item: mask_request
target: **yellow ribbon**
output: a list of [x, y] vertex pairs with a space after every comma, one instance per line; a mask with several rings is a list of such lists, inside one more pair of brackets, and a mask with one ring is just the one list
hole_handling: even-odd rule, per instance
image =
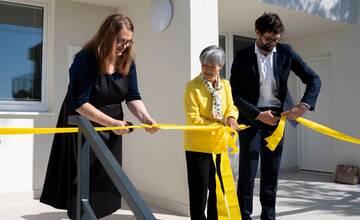
[[[232, 128], [223, 126], [218, 125], [214, 126], [187, 125], [165, 124], [147, 125], [143, 124], [141, 125], [137, 125], [114, 127], [95, 127], [95, 131], [105, 131], [127, 129], [133, 128], [134, 129], [156, 127], [166, 130], [201, 130], [205, 131], [207, 130], [212, 131], [222, 129], [226, 129], [225, 136], [225, 140], [228, 144], [236, 152], [237, 146], [236, 148], [237, 132], [232, 132]], [[360, 144], [360, 139], [347, 135], [335, 130], [310, 120], [300, 117], [295, 120], [305, 126], [316, 131], [325, 135], [333, 137], [337, 139], [356, 144]], [[65, 133], [73, 133], [78, 132], [78, 127], [65, 127], [63, 128], [0, 128], [0, 135], [30, 134], [42, 134]], [[276, 147], [281, 140], [283, 136], [285, 125], [286, 118], [282, 116], [277, 127], [272, 135], [266, 138], [269, 148], [275, 150]], [[239, 130], [243, 130], [249, 127], [245, 125], [239, 125]]]
[[[216, 184], [217, 206], [219, 219], [241, 219], [237, 196], [236, 195], [235, 185], [233, 179], [231, 167], [227, 151], [226, 151], [221, 154], [221, 166], [220, 166], [225, 193], [222, 192], [218, 175], [216, 173]], [[143, 124], [141, 125], [136, 125], [117, 127], [95, 127], [95, 131], [107, 131], [114, 130], [144, 128], [157, 127], [166, 130], [193, 130], [212, 131], [216, 130], [223, 133], [223, 141], [232, 149], [232, 153], [239, 152], [236, 143], [238, 136], [237, 132], [233, 131], [231, 127], [227, 127], [219, 125], [213, 126], [196, 126], [168, 124], [147, 125]], [[41, 134], [64, 133], [73, 133], [78, 132], [78, 127], [70, 127], [68, 128], [0, 128], [0, 135], [25, 134]], [[239, 125], [239, 130], [244, 130], [249, 126]], [[216, 153], [214, 157], [216, 162]]]
[[[320, 133], [340, 140], [356, 144], [360, 144], [360, 139], [350, 136], [330, 128], [310, 120], [300, 117], [296, 119], [296, 121], [303, 125]], [[285, 126], [286, 117], [282, 117], [281, 118], [277, 127], [272, 135], [264, 139], [268, 142], [267, 146], [270, 150], [274, 151], [279, 143], [283, 137]]]
[[[64, 133], [74, 133], [78, 132], [78, 128], [76, 127], [63, 127], [61, 128], [0, 128], [0, 135], [4, 135], [25, 134], [45, 134]], [[116, 127], [95, 127], [96, 132], [97, 131], [102, 131], [117, 130], [133, 128], [144, 128], [150, 125], [138, 125], [136, 126]]]
[[[220, 168], [225, 192], [222, 192], [219, 177], [216, 173], [216, 184], [217, 206], [219, 220], [224, 219], [241, 219], [240, 211], [234, 183], [232, 173], [231, 167], [227, 151], [225, 148], [224, 151], [221, 155], [221, 164]], [[188, 130], [217, 131], [223, 134], [222, 138], [225, 143], [225, 145], [223, 145], [233, 149], [231, 153], [239, 152], [236, 143], [238, 136], [237, 132], [232, 130], [232, 128], [219, 125], [209, 126], [199, 126], [195, 125], [193, 126], [185, 125], [165, 124], [147, 125], [144, 124], [140, 125], [136, 125], [117, 127], [95, 127], [95, 131], [105, 131], [127, 129], [133, 128], [134, 129], [155, 127], [166, 130]], [[78, 132], [78, 127], [69, 127], [67, 128], [0, 128], [0, 135], [25, 134], [41, 134], [64, 133], [73, 133]], [[250, 126], [239, 125], [239, 130], [244, 130]], [[214, 161], [216, 167], [216, 153]]]
[[267, 141], [267, 145], [266, 146], [272, 151], [274, 151], [279, 143], [283, 137], [285, 127], [286, 117], [284, 116], [282, 116], [277, 127], [271, 136], [270, 136], [264, 139]]
[[305, 126], [318, 132], [331, 137], [348, 142], [356, 144], [360, 144], [360, 139], [347, 135], [333, 129], [327, 127], [318, 123], [314, 122], [304, 118], [299, 117], [299, 118], [296, 119], [296, 121]]
[[[192, 125], [194, 126], [187, 125], [165, 124], [160, 124], [150, 125], [143, 124], [139, 125], [124, 126], [110, 127], [95, 127], [95, 131], [101, 131], [120, 130], [133, 128], [134, 129], [155, 127], [166, 130], [201, 130], [203, 131], [210, 130], [227, 129], [229, 132], [231, 129], [230, 127], [220, 126], [221, 125], [214, 126], [210, 126]], [[78, 127], [63, 127], [61, 128], [0, 128], [0, 135], [29, 134], [44, 134], [65, 133], [74, 133], [78, 132]], [[239, 130], [243, 130], [249, 127], [245, 125], [239, 125]], [[235, 141], [236, 143], [236, 138]]]
[[[229, 158], [227, 151], [221, 153], [220, 172], [221, 176], [216, 172], [216, 191], [217, 211], [219, 220], [227, 220], [231, 219], [236, 220], [241, 220], [240, 208], [239, 207], [235, 184], [233, 178], [232, 171]], [[213, 154], [213, 159], [215, 166], [215, 171], [216, 169], [216, 154]], [[223, 183], [224, 189], [224, 193], [221, 187], [220, 178], [221, 178]]]
[[[225, 151], [221, 153], [221, 167], [220, 165], [225, 192], [222, 192], [219, 177], [216, 175], [216, 193], [217, 197], [218, 219], [241, 219], [238, 202], [235, 189], [235, 185], [233, 181], [230, 163], [229, 160], [228, 153]], [[163, 124], [149, 125], [135, 125], [120, 127], [95, 127], [95, 131], [105, 131], [127, 129], [133, 128], [134, 129], [155, 127], [166, 130], [193, 130], [212, 131], [216, 130], [224, 133], [223, 139], [226, 143], [228, 147], [232, 148], [232, 153], [239, 151], [236, 145], [236, 141], [238, 137], [237, 132], [233, 132], [232, 128], [219, 125], [213, 126], [199, 126], [195, 125], [191, 126], [187, 125]], [[350, 136], [307, 119], [299, 117], [296, 121], [305, 126], [318, 132], [331, 137], [351, 143], [360, 144], [360, 139]], [[64, 133], [71, 133], [78, 132], [78, 127], [70, 127], [68, 128], [0, 128], [0, 135], [23, 134], [41, 134]], [[268, 143], [267, 146], [270, 150], [274, 151], [283, 137], [285, 127], [286, 117], [281, 117], [278, 125], [273, 134], [265, 139]], [[239, 130], [244, 130], [250, 126], [239, 125]]]

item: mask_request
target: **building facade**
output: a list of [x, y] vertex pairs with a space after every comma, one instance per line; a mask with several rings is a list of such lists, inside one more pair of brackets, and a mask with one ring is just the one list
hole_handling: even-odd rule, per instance
[[[286, 29], [283, 42], [289, 43], [322, 78], [323, 85], [316, 111], [307, 113], [305, 117], [327, 125], [352, 136], [359, 137], [360, 118], [357, 113], [360, 106], [360, 75], [358, 71], [358, 55], [360, 33], [359, 4], [353, 0], [291, 0], [241, 0], [172, 0], [173, 13], [171, 22], [165, 31], [159, 32], [152, 31], [150, 20], [155, 1], [149, 0], [0, 0], [0, 70], [2, 79], [0, 83], [0, 127], [54, 127], [68, 85], [68, 68], [74, 55], [84, 43], [94, 35], [104, 18], [110, 14], [119, 12], [127, 15], [133, 20], [135, 27], [135, 49], [140, 91], [149, 110], [157, 122], [183, 124], [184, 120], [182, 97], [185, 83], [200, 73], [199, 52], [210, 44], [219, 44], [226, 50], [227, 61], [223, 76], [229, 78], [234, 51], [254, 41], [254, 21], [265, 11], [277, 12], [284, 21]], [[148, 203], [181, 213], [188, 213], [188, 197], [185, 160], [182, 144], [182, 131], [161, 131], [154, 135], [149, 135], [140, 130], [124, 137], [123, 158], [123, 168]], [[0, 193], [34, 191], [34, 198], [38, 198], [41, 192], [53, 135], [0, 135]], [[317, 172], [334, 173], [336, 164], [346, 163], [360, 166], [360, 146], [339, 141], [318, 134], [300, 126], [294, 127], [288, 123], [282, 166], [283, 171], [309, 170]], [[296, 77], [292, 77], [288, 85], [294, 101], [298, 101], [303, 88]], [[125, 112], [127, 120], [138, 123], [129, 113]]]

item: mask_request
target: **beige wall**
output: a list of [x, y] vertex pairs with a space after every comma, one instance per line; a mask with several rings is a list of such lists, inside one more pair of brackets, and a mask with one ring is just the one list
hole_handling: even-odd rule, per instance
[[[360, 137], [359, 129], [360, 121], [360, 117], [358, 117], [358, 110], [360, 107], [360, 86], [359, 88], [360, 76], [358, 66], [359, 61], [357, 56], [360, 46], [356, 43], [360, 37], [360, 30], [358, 25], [346, 30], [339, 30], [335, 32], [331, 32], [305, 39], [294, 40], [293, 44], [297, 51], [305, 57], [311, 57], [323, 54], [330, 54], [332, 62], [332, 72], [331, 72], [333, 95], [332, 112], [333, 114], [331, 118], [334, 129], [341, 131], [345, 133], [356, 137]], [[360, 149], [358, 145], [348, 143], [340, 141], [334, 140], [334, 159], [335, 164], [344, 163], [354, 164], [360, 166]]]
[[[135, 26], [135, 48], [139, 87], [143, 99], [151, 115], [160, 123], [183, 123], [182, 116], [182, 93], [185, 82], [190, 79], [190, 58], [189, 54], [190, 48], [189, 27], [189, 1], [174, 1], [175, 13], [171, 24], [165, 32], [159, 33], [153, 33], [150, 28], [149, 16], [150, 0], [140, 3], [118, 9], [120, 13], [127, 14], [132, 20]], [[160, 131], [156, 134], [150, 135], [141, 130], [136, 130], [133, 134], [124, 137], [123, 152], [123, 168], [136, 187], [144, 196], [146, 201], [156, 205], [181, 212], [186, 212], [187, 195], [184, 154], [182, 148], [182, 133], [175, 131]], [[139, 123], [127, 110], [125, 118], [135, 123]]]
[[[40, 187], [39, 183], [43, 181], [45, 163], [46, 163], [49, 145], [51, 139], [51, 135], [11, 135], [5, 136], [0, 136], [0, 167], [1, 179], [7, 181], [0, 181], [0, 193], [21, 192], [28, 192]], [[49, 127], [54, 119], [54, 114], [52, 111], [52, 106], [49, 106], [49, 112], [0, 112], [1, 124], [2, 127], [30, 127], [28, 128], [39, 126]], [[46, 8], [49, 15], [46, 21], [48, 32], [47, 35], [47, 62], [47, 66], [45, 66], [45, 77], [49, 83], [48, 87], [51, 86], [51, 77], [53, 70], [52, 61], [53, 41], [53, 25], [54, 5], [52, 0], [45, 0], [43, 1], [38, 1]], [[45, 153], [46, 154], [45, 158], [37, 156]]]
[[[159, 33], [152, 32], [148, 19], [152, 1], [145, 1], [137, 4], [133, 4], [119, 9], [120, 13], [125, 13], [130, 16], [135, 25], [136, 59], [140, 90], [149, 111], [159, 123], [174, 123], [181, 124], [185, 123], [183, 109], [183, 93], [185, 85], [190, 79], [199, 73], [200, 69], [198, 58], [200, 51], [206, 46], [217, 43], [218, 30], [217, 25], [217, 1], [213, 0], [194, 1], [174, 0], [174, 17], [169, 27], [166, 31]], [[140, 130], [124, 138], [124, 149], [123, 166], [130, 178], [145, 197], [145, 200], [155, 205], [184, 214], [188, 214], [188, 194], [185, 158], [182, 143], [182, 131], [160, 131], [156, 134], [150, 135]], [[131, 117], [131, 121], [137, 121]], [[128, 112], [126, 118], [130, 117]]]
[[[37, 120], [35, 124], [36, 127], [48, 127], [56, 125], [57, 117], [64, 97], [66, 92], [68, 80], [68, 49], [70, 45], [75, 46], [81, 46], [94, 35], [105, 17], [116, 12], [115, 8], [104, 7], [78, 3], [65, 0], [55, 0], [54, 32], [53, 69], [50, 79], [50, 83], [49, 100], [50, 110], [54, 115], [50, 118], [44, 118], [44, 120]], [[46, 169], [47, 162], [51, 147], [52, 137], [50, 136], [42, 136], [34, 145], [34, 183], [33, 187], [36, 197], [41, 189]]]
[[[43, 0], [48, 6], [48, 26], [49, 30], [48, 43], [48, 67], [45, 74], [48, 82], [48, 90], [49, 112], [31, 113], [0, 113], [2, 127], [51, 127], [55, 126], [61, 104], [67, 89], [68, 67], [68, 45], [81, 46], [94, 34], [104, 18], [109, 14], [118, 12], [115, 8], [102, 7], [71, 2], [66, 0]], [[0, 153], [0, 167], [1, 179], [7, 181], [0, 181], [0, 193], [17, 192], [21, 192], [34, 190], [35, 197], [38, 197], [41, 190], [45, 174], [52, 141], [52, 135], [23, 135], [21, 136], [1, 136]]]
[[[298, 130], [299, 126], [295, 127], [288, 122], [286, 122], [286, 126], [284, 140], [284, 145], [281, 163], [280, 172], [287, 172], [292, 171], [290, 172], [297, 171], [299, 168], [299, 164], [298, 157], [299, 159], [298, 142]], [[294, 75], [296, 74], [291, 74], [288, 81], [288, 88], [292, 98], [294, 102], [294, 104], [298, 104], [301, 99], [302, 95], [302, 93], [299, 99], [297, 92], [298, 88], [297, 82], [296, 84], [298, 77]]]
[[[171, 24], [166, 31], [157, 34], [151, 31], [148, 17], [152, 1], [149, 0], [130, 4], [119, 9], [119, 12], [130, 16], [135, 24], [135, 49], [140, 91], [150, 113], [160, 123], [184, 123], [182, 96], [185, 83], [198, 74], [200, 70], [198, 55], [203, 48], [211, 44], [217, 44], [218, 29], [217, 20], [217, 1], [213, 0], [192, 1], [188, 0], [174, 0], [174, 16]], [[154, 135], [150, 135], [141, 130], [137, 130], [132, 134], [124, 137], [123, 162], [125, 171], [136, 186], [142, 193], [147, 201], [155, 205], [182, 213], [188, 213], [188, 195], [185, 160], [182, 144], [182, 131], [160, 131]], [[71, 2], [66, 0], [43, 0], [49, 4], [49, 36], [47, 81], [48, 79], [49, 113], [0, 113], [2, 127], [51, 127], [55, 126], [59, 109], [66, 91], [68, 72], [68, 45], [80, 46], [93, 35], [106, 16], [117, 11], [118, 9]], [[289, 40], [294, 47], [304, 58], [331, 53], [333, 72], [332, 70], [334, 100], [332, 120], [335, 128], [353, 136], [360, 137], [359, 129], [360, 119], [356, 111], [360, 106], [359, 86], [360, 78], [357, 55], [360, 45], [356, 43], [360, 37], [360, 26], [358, 22], [352, 27], [305, 38]], [[28, 191], [34, 190], [37, 198], [42, 187], [52, 140], [52, 135], [24, 135], [22, 136], [0, 136], [0, 168], [1, 178], [8, 181], [0, 181], [0, 193]], [[287, 124], [286, 139], [282, 163], [282, 170], [297, 168], [298, 164], [298, 130]], [[359, 159], [360, 149], [357, 145], [336, 141], [335, 156], [336, 163], [348, 163], [360, 165]], [[289, 82], [289, 88], [296, 99], [297, 83], [294, 76]], [[125, 118], [138, 124], [139, 122], [127, 112]]]
[[[148, 20], [152, 1], [145, 1], [129, 4], [118, 10], [131, 17], [135, 25], [136, 59], [140, 90], [149, 111], [156, 120], [161, 123], [169, 123], [184, 124], [184, 118], [182, 97], [185, 84], [200, 72], [200, 64], [198, 58], [200, 51], [206, 46], [217, 43], [218, 39], [217, 14], [217, 0], [192, 1], [174, 0], [174, 16], [171, 24], [165, 32], [155, 33], [151, 31]], [[49, 5], [48, 69], [46, 73], [48, 82], [49, 112], [41, 113], [1, 113], [3, 127], [16, 127], [51, 127], [55, 126], [62, 100], [65, 94], [68, 80], [68, 54], [69, 46], [81, 46], [95, 33], [100, 24], [106, 16], [117, 11], [117, 9], [83, 4], [65, 0], [43, 0]], [[188, 194], [185, 159], [182, 143], [182, 131], [160, 131], [156, 134], [150, 135], [141, 130], [137, 130], [131, 135], [124, 137], [124, 169], [137, 188], [142, 192], [148, 202], [184, 214], [188, 214]], [[52, 135], [28, 135], [9, 138], [0, 137], [3, 142], [0, 151], [0, 170], [3, 178], [10, 181], [2, 181], [0, 186], [1, 192], [17, 192], [34, 190], [36, 198], [40, 195], [52, 142]], [[126, 119], [138, 123], [127, 111]], [[14, 179], [9, 178], [14, 173], [18, 173]], [[12, 167], [10, 172], [7, 168]]]
[[[360, 106], [360, 89], [359, 84], [360, 80], [358, 52], [360, 51], [360, 44], [358, 43], [360, 38], [360, 24], [359, 17], [355, 24], [351, 27], [300, 39], [295, 39], [291, 41], [295, 49], [304, 57], [314, 57], [325, 54], [330, 54], [332, 62], [331, 64], [332, 68], [331, 76], [333, 84], [329, 86], [332, 88], [332, 112], [333, 114], [331, 118], [334, 129], [341, 131], [349, 135], [360, 137], [359, 127], [360, 123], [360, 118], [358, 114]], [[354, 164], [360, 166], [360, 150], [359, 145], [348, 143], [342, 141], [334, 140], [334, 160], [335, 164], [342, 163]], [[360, 11], [360, 5], [357, 5], [356, 11]]]

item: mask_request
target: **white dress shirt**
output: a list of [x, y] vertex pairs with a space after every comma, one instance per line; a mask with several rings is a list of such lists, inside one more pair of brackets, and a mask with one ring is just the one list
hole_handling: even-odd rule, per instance
[[259, 99], [257, 105], [257, 107], [281, 107], [281, 103], [279, 99], [277, 97], [279, 93], [278, 94], [277, 84], [274, 76], [273, 65], [273, 55], [276, 51], [276, 47], [266, 56], [263, 55], [260, 51], [260, 50], [255, 43], [255, 52], [257, 56], [258, 67], [260, 78], [260, 82]]

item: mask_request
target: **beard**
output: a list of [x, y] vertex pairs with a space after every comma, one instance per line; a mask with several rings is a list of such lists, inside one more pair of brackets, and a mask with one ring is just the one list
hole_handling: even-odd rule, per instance
[[270, 53], [273, 49], [275, 47], [274, 45], [264, 44], [260, 41], [256, 41], [256, 43], [259, 49], [264, 50], [262, 51], [268, 52]]

